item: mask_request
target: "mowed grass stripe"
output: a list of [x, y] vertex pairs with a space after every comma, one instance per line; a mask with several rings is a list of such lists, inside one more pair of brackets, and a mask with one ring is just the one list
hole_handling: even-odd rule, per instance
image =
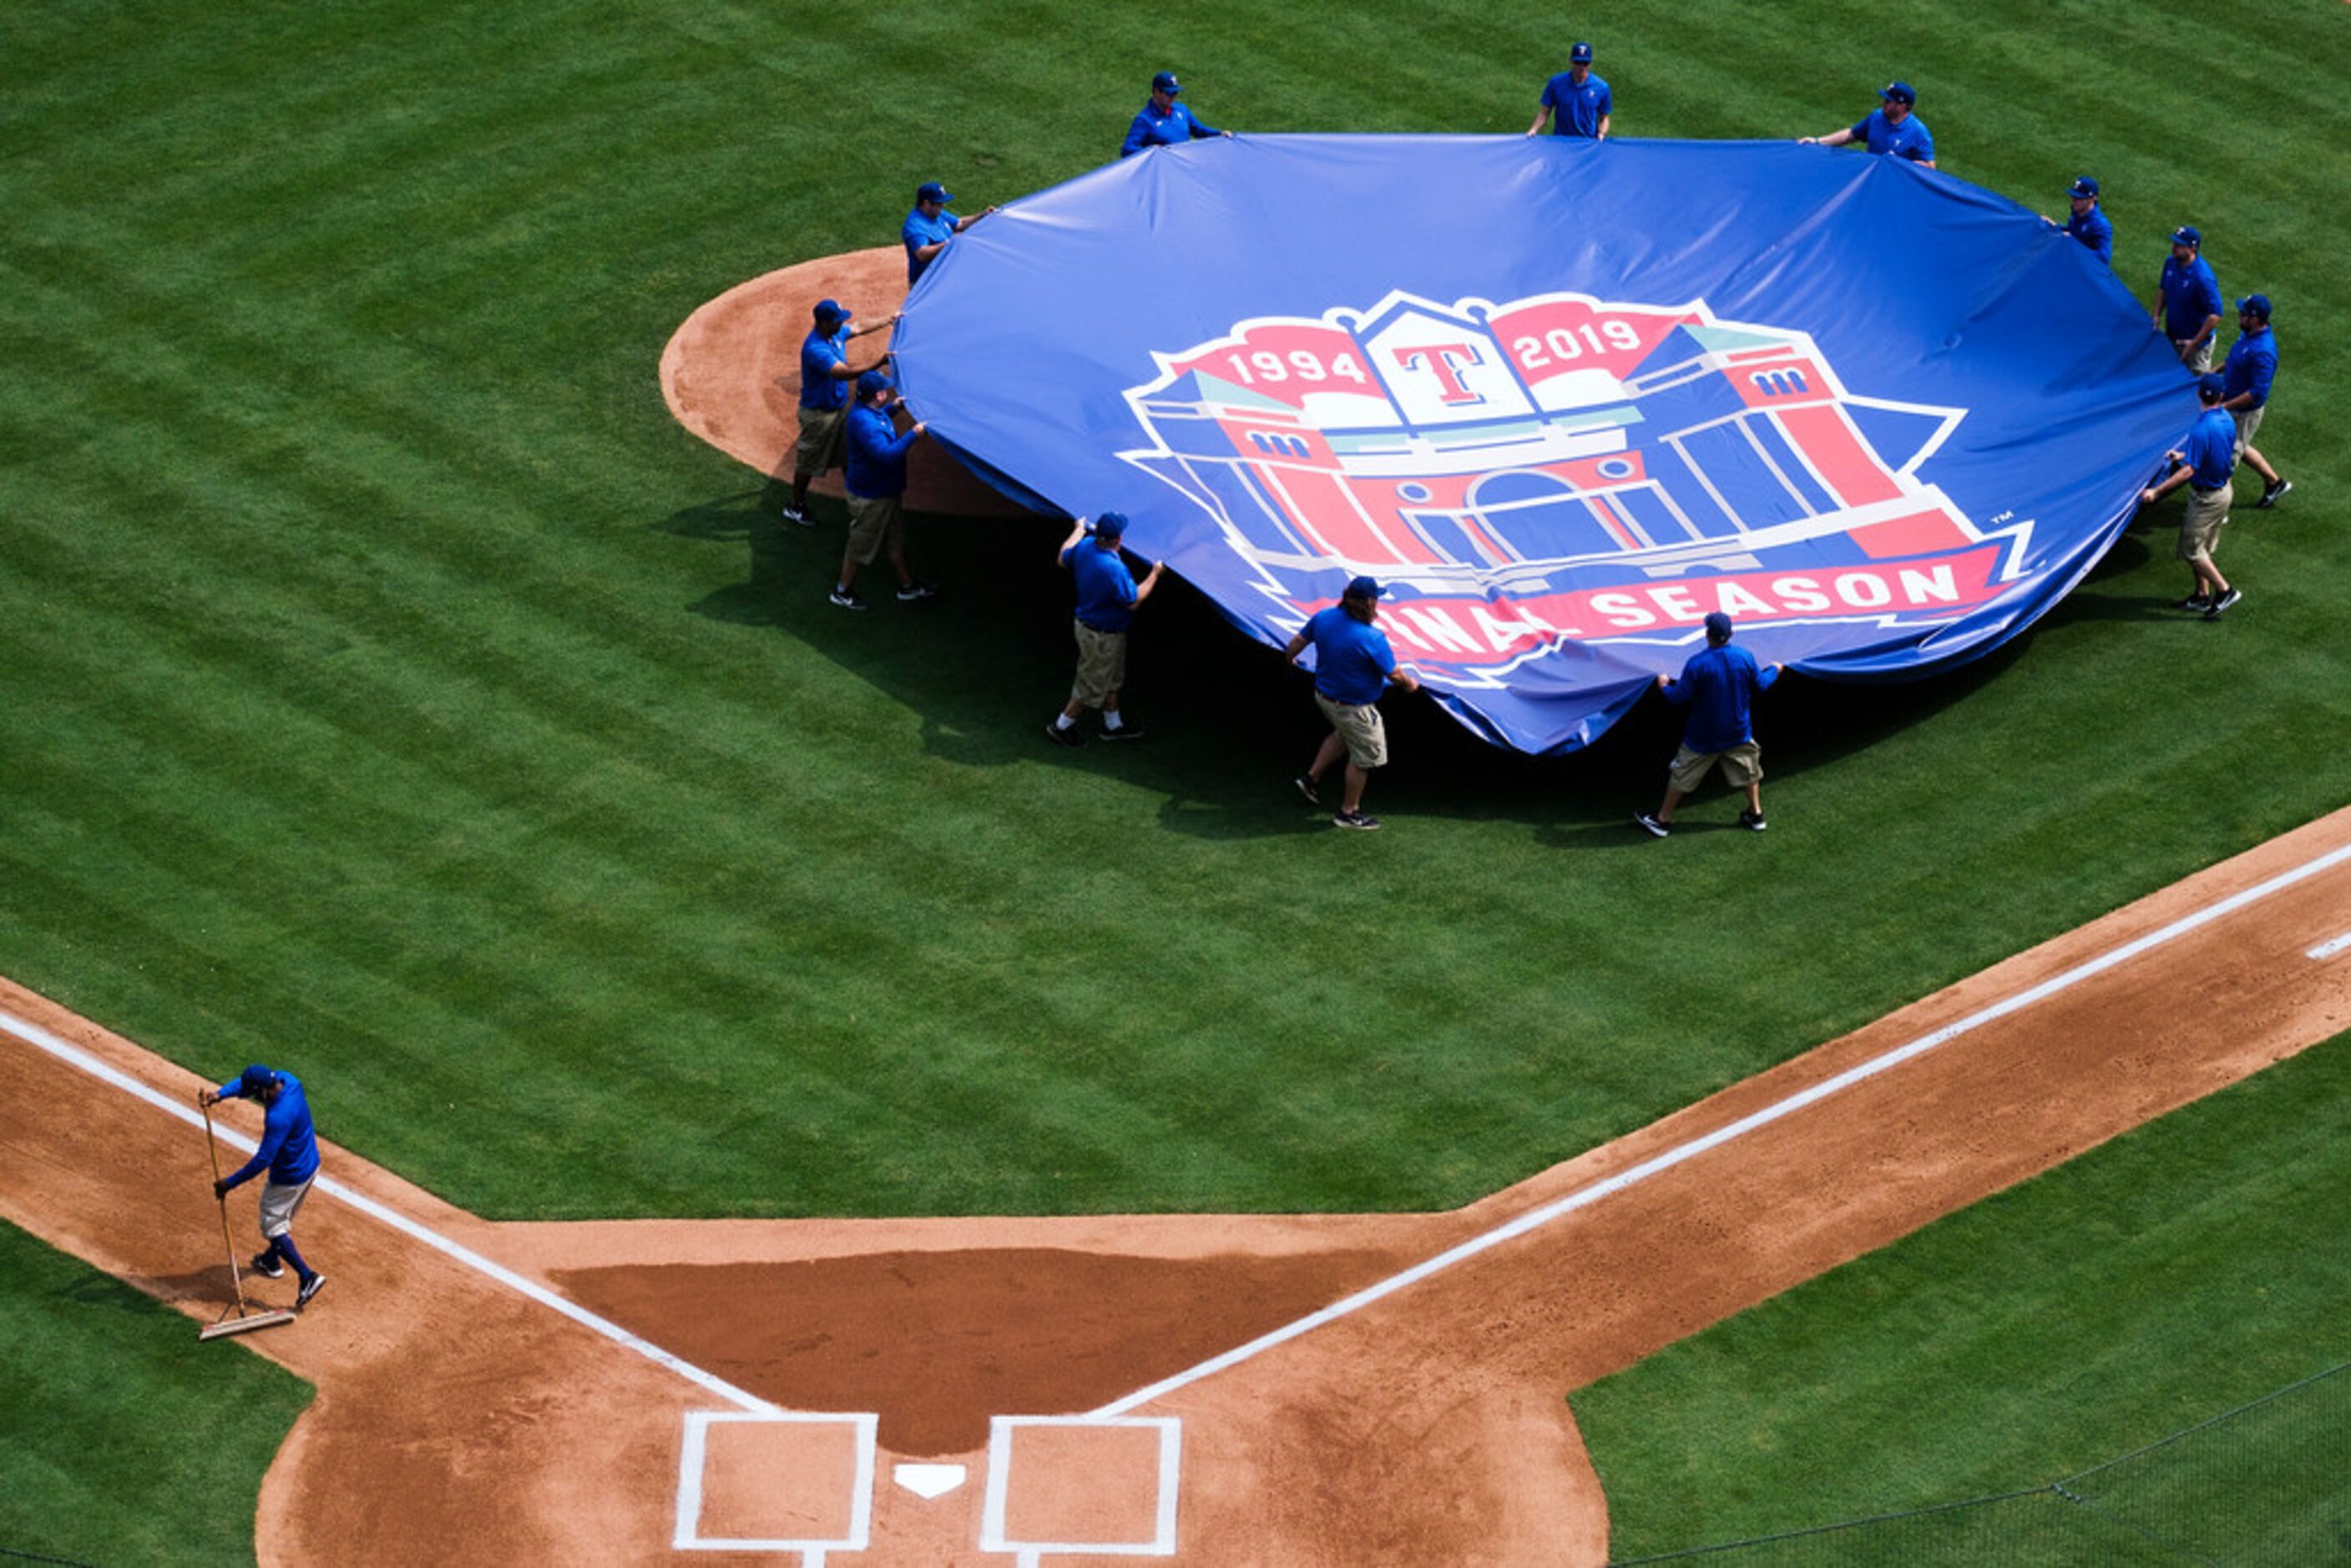
[[[136, 271], [121, 268], [116, 246], [75, 241], [36, 247], [11, 262], [34, 315], [27, 336], [62, 397], [80, 391], [107, 427], [136, 431], [141, 425], [216, 426], [225, 442], [207, 455], [239, 463], [243, 483], [268, 487], [279, 478], [267, 456], [298, 444], [308, 465], [329, 465], [342, 489], [322, 497], [308, 519], [350, 530], [425, 509], [463, 518], [466, 538], [500, 541], [508, 552], [493, 564], [511, 569], [548, 569], [547, 520], [580, 515], [603, 499], [580, 462], [564, 460], [559, 445], [592, 445], [575, 433], [550, 453], [533, 429], [506, 417], [527, 399], [511, 389], [478, 389], [417, 355], [340, 335], [325, 319], [262, 300], [246, 318], [211, 308], [205, 291], [226, 281], [198, 279], [189, 291], [160, 290]], [[127, 439], [114, 455], [117, 462], [136, 458], [141, 444]], [[103, 348], [127, 327], [132, 333], [113, 356]], [[571, 566], [573, 584], [602, 576]], [[566, 549], [594, 549], [592, 533]]]
[[[172, 706], [166, 733], [185, 737], [192, 759], [217, 757], [230, 732], [205, 733], [211, 705], [204, 694], [196, 690]], [[600, 890], [598, 903], [619, 905], [611, 920], [621, 928], [602, 934], [615, 942], [635, 930], [656, 930], [695, 936], [689, 911], [629, 907], [617, 886]], [[684, 970], [671, 980], [680, 992], [705, 1001], [725, 989], [702, 964], [678, 961], [674, 952], [660, 960]], [[228, 844], [192, 842], [185, 824], [155, 822], [131, 835], [135, 840], [170, 837], [180, 853], [207, 847], [221, 862], [235, 859]], [[340, 781], [347, 777], [344, 762], [337, 758], [320, 776], [299, 782], [306, 791], [316, 789], [326, 815], [340, 808]], [[277, 907], [283, 900], [304, 896], [309, 886], [305, 870], [286, 867], [283, 885], [261, 885], [255, 895], [265, 907]], [[638, 1022], [659, 1016], [664, 988], [651, 974], [633, 978], [641, 993], [629, 1013]], [[496, 983], [493, 972], [478, 972], [464, 952], [442, 950], [424, 956], [434, 966], [454, 966], [457, 981], [471, 977], [485, 988]], [[538, 934], [562, 933], [564, 911], [525, 908], [513, 914]], [[152, 680], [162, 690], [177, 691], [170, 661], [162, 668], [131, 671], [134, 687]], [[67, 791], [78, 800], [103, 799], [101, 780], [78, 779], [68, 781]], [[913, 964], [921, 957], [918, 949], [883, 950], [874, 956], [883, 968]], [[838, 977], [823, 988], [839, 993], [853, 1005], [856, 990], [853, 977]], [[364, 939], [397, 944], [404, 935], [397, 925], [387, 929], [359, 933]], [[1023, 1094], [1027, 1087], [1016, 1081], [993, 1083], [990, 1092], [1007, 1099]], [[248, 863], [237, 869], [247, 879], [274, 868]], [[119, 821], [112, 825], [119, 831], [131, 825]], [[264, 836], [277, 837], [263, 824]]]

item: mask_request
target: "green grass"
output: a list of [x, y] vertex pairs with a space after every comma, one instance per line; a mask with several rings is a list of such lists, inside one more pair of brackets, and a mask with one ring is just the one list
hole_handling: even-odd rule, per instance
[[[1875, 13], [1635, 6], [1600, 40], [1628, 134], [1796, 135], [1849, 120], [1894, 66], [1914, 81], [1952, 169], [2044, 206], [2083, 168], [2107, 181], [2126, 275], [2153, 274], [2173, 222], [2199, 220], [2225, 287], [2273, 294], [2285, 364], [2264, 444], [2301, 485], [2287, 508], [2239, 522], [2226, 559], [2249, 600], [2220, 627], [2157, 614], [2184, 580], [2148, 524], [2029, 639], [1969, 671], [1905, 690], [1787, 687], [1763, 711], [1774, 832], [1641, 840], [1625, 820], [1654, 793], [1672, 721], [1646, 710], [1584, 757], [1529, 761], [1484, 748], [1423, 706], [1395, 704], [1399, 761], [1375, 794], [1391, 831], [1343, 841], [1284, 800], [1316, 732], [1303, 693], [1186, 592], [1152, 606], [1132, 689], [1157, 737], [1125, 756], [1054, 753], [1033, 732], [1066, 687], [1066, 609], [1045, 526], [918, 523], [916, 554], [948, 593], [930, 612], [842, 617], [821, 602], [834, 535], [784, 537], [753, 510], [760, 482], [673, 425], [653, 381], [661, 344], [695, 304], [771, 266], [890, 238], [913, 183], [939, 174], [974, 201], [1012, 198], [1107, 157], [1151, 68], [1178, 66], [1211, 118], [1247, 129], [1520, 130], [1566, 40], [1552, 22], [1441, 4], [1092, 15], [1041, 3], [860, 13], [807, 5], [528, 4], [495, 7], [117, 5], [17, 8], [0, 27], [16, 90], [0, 104], [0, 349], [16, 372], [0, 384], [0, 968], [205, 1071], [282, 1059], [313, 1084], [324, 1132], [479, 1212], [534, 1216], [1422, 1207], [1473, 1198], [2341, 802], [2342, 782], [2298, 744], [2351, 718], [2332, 638], [2346, 567], [2340, 349], [2351, 299], [2328, 243], [2351, 167], [2343, 16], [2281, 4], [2212, 22], [2155, 19], [2125, 6], [1913, 8], [1890, 44]], [[2199, 98], [2263, 106], [2180, 132], [2179, 58], [2197, 57]]]
[[253, 1563], [253, 1524], [262, 1473], [312, 1395], [308, 1385], [228, 1341], [199, 1347], [193, 1323], [177, 1312], [0, 1222], [0, 1367], [5, 1367], [5, 1397], [0, 1397], [0, 1549], [110, 1564]]
[[[2085, 1470], [2345, 1360], [2351, 1270], [2340, 1196], [2351, 1183], [2351, 1035], [2346, 1035], [1813, 1281], [1573, 1395], [1572, 1403], [1611, 1501], [1614, 1554], [1631, 1557], [1930, 1506], [2040, 1485]], [[2342, 1490], [2344, 1416], [2351, 1407], [2351, 1374], [2246, 1419], [2080, 1483], [2110, 1511], [2229, 1563], [2312, 1563], [2351, 1536], [2351, 1504]], [[1891, 1560], [1894, 1536], [1855, 1532], [1853, 1560]]]

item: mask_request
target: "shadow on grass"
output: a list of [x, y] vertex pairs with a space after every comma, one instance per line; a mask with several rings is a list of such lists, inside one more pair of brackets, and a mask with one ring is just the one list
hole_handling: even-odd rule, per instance
[[[919, 715], [925, 751], [959, 767], [992, 768], [1025, 763], [1104, 772], [1165, 797], [1157, 820], [1163, 830], [1210, 840], [1278, 836], [1328, 830], [1328, 813], [1302, 806], [1289, 783], [1310, 761], [1323, 731], [1307, 677], [1235, 628], [1189, 583], [1167, 579], [1137, 622], [1125, 708], [1152, 735], [1135, 745], [1056, 748], [1041, 731], [1069, 693], [1070, 585], [1053, 553], [1068, 525], [1050, 519], [911, 518], [909, 556], [918, 575], [941, 586], [938, 600], [910, 606], [893, 598], [886, 562], [863, 570], [870, 611], [843, 612], [825, 597], [839, 565], [846, 517], [839, 501], [812, 498], [813, 528], [786, 525], [778, 515], [786, 489], [771, 480], [675, 513], [652, 526], [686, 539], [747, 545], [748, 579], [691, 604], [692, 612], [730, 624], [777, 629], [801, 641]], [[1551, 847], [1646, 849], [1653, 841], [1631, 827], [1630, 813], [1655, 805], [1682, 716], [1660, 701], [1645, 701], [1592, 747], [1568, 756], [1529, 757], [1485, 744], [1427, 700], [1391, 697], [1384, 706], [1396, 763], [1374, 780], [1366, 806], [1396, 815], [1524, 823]], [[2179, 615], [2170, 600], [2085, 591], [2146, 567], [2171, 521], [2160, 512], [2134, 523], [2075, 591], [2029, 631], [1963, 667], [1915, 682], [1851, 683], [1797, 680], [1776, 688], [1759, 707], [1759, 730], [1775, 783], [1845, 758], [1970, 699], [2022, 656], [2043, 627]], [[1676, 832], [1744, 831], [1711, 817], [1732, 798], [1710, 783]]]

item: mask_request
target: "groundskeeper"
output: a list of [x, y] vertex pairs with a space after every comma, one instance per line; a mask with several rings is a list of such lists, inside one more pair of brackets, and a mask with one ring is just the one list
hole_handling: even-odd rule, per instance
[[313, 1121], [302, 1083], [293, 1074], [254, 1063], [216, 1090], [200, 1092], [199, 1102], [206, 1106], [236, 1097], [257, 1101], [265, 1109], [265, 1132], [254, 1155], [241, 1168], [214, 1183], [216, 1199], [266, 1171], [267, 1176], [259, 1198], [260, 1228], [266, 1245], [249, 1263], [255, 1272], [272, 1279], [282, 1277], [289, 1262], [298, 1278], [297, 1307], [307, 1306], [323, 1287], [326, 1276], [308, 1264], [291, 1236], [291, 1225], [318, 1174], [319, 1163]]
[[2195, 588], [2179, 607], [2215, 620], [2242, 598], [2212, 559], [2234, 499], [2236, 426], [2224, 406], [2224, 377], [2209, 372], [2199, 379], [2199, 416], [2181, 446], [2165, 454], [2170, 471], [2158, 484], [2141, 490], [2141, 506], [2151, 506], [2184, 486], [2191, 490], [2180, 525], [2175, 554], [2194, 573]]
[[1059, 561], [1074, 574], [1076, 599], [1073, 632], [1078, 650], [1076, 676], [1068, 703], [1048, 726], [1048, 737], [1058, 744], [1074, 747], [1085, 742], [1075, 723], [1088, 706], [1102, 713], [1102, 738], [1113, 742], [1141, 738], [1143, 728], [1122, 718], [1119, 697], [1124, 683], [1128, 636], [1135, 610], [1158, 584], [1164, 563], [1155, 562], [1138, 583], [1120, 553], [1127, 519], [1120, 512], [1105, 511], [1091, 524], [1080, 517], [1059, 551]]
[[1743, 827], [1759, 832], [1767, 827], [1760, 799], [1760, 749], [1752, 736], [1750, 699], [1772, 685], [1784, 667], [1778, 664], [1761, 668], [1747, 649], [1732, 646], [1733, 624], [1729, 615], [1718, 610], [1704, 617], [1707, 647], [1687, 661], [1678, 679], [1658, 674], [1656, 686], [1670, 704], [1690, 709], [1684, 737], [1669, 767], [1668, 785], [1657, 811], [1636, 813], [1636, 823], [1656, 838], [1668, 835], [1677, 806], [1719, 765], [1731, 786], [1743, 789], [1748, 801], [1739, 819]]
[[1390, 684], [1408, 692], [1419, 689], [1416, 673], [1398, 664], [1386, 638], [1375, 626], [1383, 587], [1370, 576], [1357, 576], [1346, 585], [1340, 602], [1316, 612], [1290, 640], [1284, 655], [1294, 665], [1309, 645], [1316, 651], [1315, 701], [1332, 728], [1321, 743], [1311, 768], [1293, 780], [1295, 789], [1311, 804], [1321, 805], [1321, 778], [1344, 757], [1343, 801], [1332, 821], [1338, 827], [1362, 831], [1378, 829], [1380, 821], [1360, 808], [1369, 772], [1387, 764], [1388, 755], [1384, 722], [1376, 704]]

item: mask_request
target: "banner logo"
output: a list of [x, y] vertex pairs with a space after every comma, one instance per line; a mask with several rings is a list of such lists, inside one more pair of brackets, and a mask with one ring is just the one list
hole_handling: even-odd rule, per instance
[[1404, 651], [1455, 685], [1502, 686], [1506, 672], [1566, 641], [1686, 643], [1708, 611], [1726, 610], [1743, 624], [1851, 622], [1924, 628], [1959, 620], [2010, 587], [2031, 523], [1982, 530], [1919, 473], [1967, 412], [1850, 393], [1806, 332], [1716, 319], [1704, 302], [1658, 308], [1565, 293], [1443, 306], [1398, 291], [1368, 310], [1245, 320], [1226, 336], [1155, 358], [1159, 374], [1123, 396], [1152, 445], [1120, 455], [1196, 503], [1290, 626], [1333, 600], [1345, 578], [1368, 571], [1394, 588], [1382, 622]]

